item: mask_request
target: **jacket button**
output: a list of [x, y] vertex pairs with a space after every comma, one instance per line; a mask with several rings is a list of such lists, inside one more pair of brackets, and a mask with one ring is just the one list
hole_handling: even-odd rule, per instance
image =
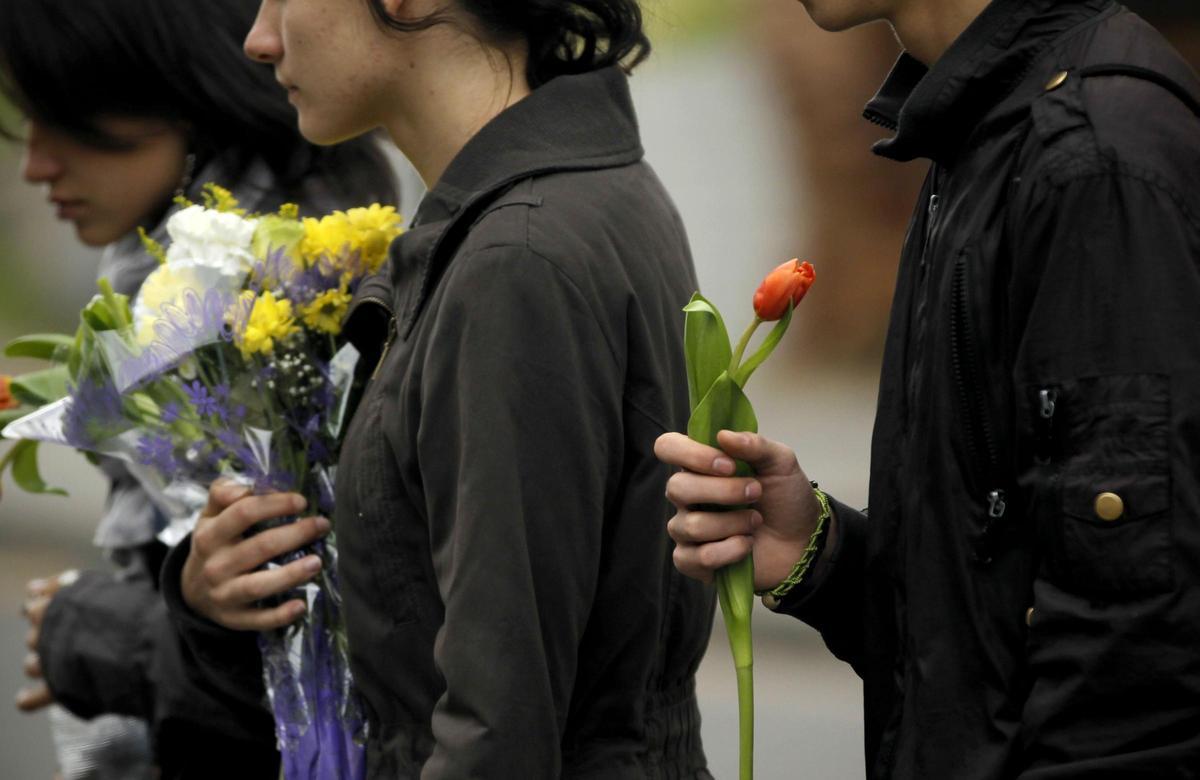
[[1069, 75], [1069, 71], [1063, 70], [1053, 75], [1045, 86], [1045, 91], [1050, 92], [1060, 87], [1067, 79]]
[[1120, 518], [1124, 512], [1124, 503], [1120, 496], [1111, 492], [1103, 492], [1096, 496], [1094, 503], [1094, 510], [1097, 517], [1106, 521], [1114, 521]]
[[1030, 606], [1027, 610], [1025, 614], [1025, 622], [1027, 626], [1031, 626], [1032, 620], [1034, 613], [1034, 608]]

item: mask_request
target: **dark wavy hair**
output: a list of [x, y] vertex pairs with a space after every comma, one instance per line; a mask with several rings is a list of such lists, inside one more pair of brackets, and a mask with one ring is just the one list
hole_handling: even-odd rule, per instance
[[[25, 114], [95, 147], [117, 149], [123, 144], [102, 131], [96, 121], [105, 116], [163, 119], [183, 124], [189, 134], [189, 147], [200, 165], [217, 156], [232, 161], [235, 176], [256, 158], [265, 161], [285, 193], [311, 175], [329, 173], [330, 183], [349, 196], [369, 196], [395, 203], [396, 186], [385, 157], [374, 141], [365, 138], [325, 149], [306, 142], [298, 132], [296, 115], [268, 65], [252, 62], [242, 52], [242, 43], [255, 18], [259, 0], [0, 0], [0, 91]], [[12, 140], [18, 136], [10, 127], [0, 131]]]
[[[484, 35], [496, 40], [526, 40], [529, 48], [529, 60], [526, 74], [531, 87], [535, 88], [560, 75], [584, 73], [619, 64], [629, 71], [649, 55], [652, 46], [644, 31], [642, 13], [637, 0], [452, 0], [456, 4], [477, 20]], [[381, 0], [367, 0], [379, 23], [385, 27], [404, 32], [423, 30], [450, 21], [446, 13], [437, 13], [418, 20], [397, 20], [388, 14]]]

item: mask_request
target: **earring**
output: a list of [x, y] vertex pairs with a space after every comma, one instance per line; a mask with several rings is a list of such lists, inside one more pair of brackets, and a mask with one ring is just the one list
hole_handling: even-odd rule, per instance
[[175, 192], [175, 197], [178, 198], [184, 197], [186, 191], [191, 185], [195, 171], [196, 159], [196, 154], [189, 152], [185, 158], [184, 170], [178, 186]]

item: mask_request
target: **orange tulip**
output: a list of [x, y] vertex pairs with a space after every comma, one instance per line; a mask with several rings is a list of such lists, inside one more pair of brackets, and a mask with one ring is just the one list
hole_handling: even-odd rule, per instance
[[802, 262], [795, 258], [780, 265], [768, 274], [754, 295], [753, 304], [756, 315], [763, 321], [776, 321], [782, 318], [788, 307], [789, 301], [793, 306], [797, 306], [815, 280], [815, 272], [813, 267], [808, 261]]
[[6, 410], [18, 407], [21, 403], [11, 394], [11, 377], [4, 375], [0, 375], [0, 410]]

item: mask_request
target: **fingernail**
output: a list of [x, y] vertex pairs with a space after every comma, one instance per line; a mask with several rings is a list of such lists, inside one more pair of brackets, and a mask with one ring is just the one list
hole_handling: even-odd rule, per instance
[[732, 459], [722, 456], [715, 459], [712, 465], [714, 471], [720, 474], [733, 474], [736, 469], [736, 466]]
[[294, 508], [294, 511], [299, 512], [303, 510], [307, 506], [307, 502], [305, 498], [296, 494], [292, 499], [292, 504]]
[[757, 512], [753, 512], [751, 515], [751, 526], [753, 530], [759, 527], [763, 524], [764, 520], [761, 514]]
[[755, 481], [750, 481], [745, 488], [745, 496], [748, 501], [756, 501], [761, 495], [761, 485]]
[[315, 525], [318, 532], [322, 535], [327, 534], [331, 529], [331, 523], [327, 518], [321, 517], [317, 517], [315, 520]]
[[320, 571], [322, 564], [321, 559], [316, 556], [312, 556], [304, 560], [303, 569], [310, 574]]

